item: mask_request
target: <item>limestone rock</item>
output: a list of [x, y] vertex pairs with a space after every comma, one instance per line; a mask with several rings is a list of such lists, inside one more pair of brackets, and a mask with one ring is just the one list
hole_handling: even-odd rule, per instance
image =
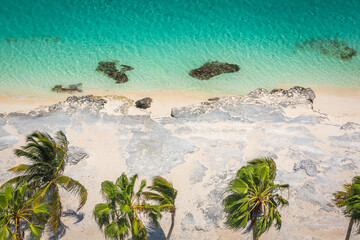
[[90, 95], [86, 95], [88, 96], [79, 96], [81, 97], [74, 96], [68, 97], [66, 100], [50, 106], [48, 108], [49, 112], [53, 112], [61, 110], [64, 111], [69, 111], [76, 112], [80, 110], [84, 111], [93, 112], [98, 112], [102, 109], [103, 109], [107, 101], [104, 99]]
[[173, 108], [171, 112], [171, 116], [177, 118], [192, 118], [207, 114], [216, 113], [218, 118], [220, 113], [229, 113], [229, 116], [242, 116], [247, 115], [253, 118], [255, 117], [254, 113], [263, 115], [265, 112], [267, 118], [271, 119], [270, 112], [274, 112], [277, 117], [282, 117], [278, 114], [281, 112], [281, 108], [294, 108], [298, 106], [304, 106], [312, 110], [312, 104], [316, 94], [309, 88], [305, 88], [296, 86], [286, 90], [277, 90], [269, 93], [266, 89], [260, 88], [253, 91], [243, 97], [228, 97], [220, 98], [219, 100], [210, 102], [204, 102], [200, 104], [192, 105], [185, 107], [177, 108]]
[[230, 73], [237, 72], [241, 69], [240, 68], [239, 66], [235, 64], [223, 63], [215, 61], [211, 62], [208, 62], [203, 65], [199, 68], [191, 70], [189, 74], [193, 77], [202, 80], [207, 80], [215, 76], [225, 73]]
[[137, 101], [136, 102], [135, 104], [137, 108], [146, 109], [151, 107], [151, 104], [153, 100], [151, 99], [153, 98], [147, 97], [142, 99], [141, 99]]
[[311, 160], [303, 160], [299, 163], [295, 163], [294, 166], [294, 170], [297, 171], [300, 169], [301, 169], [305, 170], [306, 174], [310, 176], [315, 176], [317, 173], [317, 168], [313, 161]]
[[89, 156], [88, 154], [83, 148], [74, 146], [70, 146], [68, 149], [68, 152], [66, 162], [71, 165], [75, 165], [82, 160], [88, 158]]
[[346, 122], [348, 123], [343, 124], [340, 129], [343, 130], [360, 130], [360, 124], [353, 122]]

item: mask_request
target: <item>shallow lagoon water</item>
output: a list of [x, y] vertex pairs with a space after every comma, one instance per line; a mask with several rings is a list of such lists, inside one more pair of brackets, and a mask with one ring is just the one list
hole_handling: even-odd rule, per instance
[[[132, 1], [110, 0], [55, 0], [51, 1], [39, 0], [2, 0], [0, 11], [0, 94], [13, 95], [20, 95], [48, 93], [55, 84], [83, 83], [84, 90], [147, 91], [172, 90], [191, 90], [243, 94], [258, 87], [273, 88], [283, 84], [310, 86], [349, 87], [360, 87], [360, 53], [349, 61], [322, 54], [318, 51], [306, 51], [298, 48], [297, 43], [312, 40], [330, 40], [345, 41], [350, 47], [360, 51], [360, 16], [358, 12], [360, 1], [354, 0], [306, 0], [296, 1], [274, 0], [264, 1], [246, 0], [199, 0], [195, 1], [175, 0], [171, 1], [161, 0], [154, 1], [136, 0]], [[202, 81], [189, 76], [189, 71], [200, 66], [205, 62], [214, 60], [238, 64], [242, 68], [239, 72], [217, 76], [207, 81]], [[95, 71], [98, 61], [118, 60], [120, 64], [131, 65], [135, 70], [127, 72], [130, 81], [124, 84], [117, 84], [111, 79]]]

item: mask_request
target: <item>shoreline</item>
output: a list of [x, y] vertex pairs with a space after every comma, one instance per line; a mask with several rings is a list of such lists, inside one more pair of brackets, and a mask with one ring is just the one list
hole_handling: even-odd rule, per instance
[[[97, 203], [102, 202], [99, 188], [104, 180], [114, 180], [123, 172], [130, 174], [138, 174], [140, 178], [150, 182], [153, 176], [162, 176], [172, 182], [178, 191], [176, 220], [174, 230], [174, 239], [196, 239], [215, 238], [230, 239], [247, 238], [242, 232], [229, 230], [224, 223], [221, 203], [225, 189], [236, 173], [247, 161], [262, 156], [274, 157], [279, 172], [276, 181], [280, 183], [288, 183], [291, 187], [287, 196], [290, 205], [281, 210], [284, 226], [278, 233], [273, 227], [264, 235], [263, 239], [294, 239], [299, 235], [308, 240], [314, 237], [338, 240], [346, 230], [344, 217], [334, 205], [330, 205], [332, 197], [328, 194], [340, 189], [343, 182], [349, 182], [352, 175], [357, 174], [360, 168], [358, 139], [360, 126], [356, 124], [342, 125], [350, 120], [360, 122], [359, 112], [356, 108], [360, 99], [358, 92], [336, 92], [322, 91], [314, 88], [316, 96], [312, 110], [309, 100], [310, 94], [303, 94], [306, 90], [283, 96], [272, 95], [261, 91], [248, 102], [238, 98], [220, 100], [216, 108], [212, 109], [212, 104], [195, 107], [185, 107], [182, 115], [170, 117], [169, 112], [177, 103], [180, 107], [193, 102], [198, 103], [207, 99], [210, 94], [197, 92], [148, 92], [120, 94], [130, 98], [135, 98], [149, 96], [155, 98], [151, 108], [144, 110], [126, 111], [130, 116], [118, 117], [129, 101], [111, 102], [111, 98], [115, 100], [121, 97], [105, 97], [110, 101], [101, 107], [102, 101], [96, 97], [81, 101], [71, 101], [61, 106], [60, 111], [38, 112], [32, 114], [0, 118], [4, 122], [0, 129], [3, 133], [0, 143], [3, 159], [0, 170], [4, 179], [14, 175], [6, 171], [15, 165], [24, 164], [24, 159], [13, 157], [13, 149], [23, 146], [26, 134], [36, 130], [52, 133], [61, 129], [65, 132], [73, 152], [84, 153], [88, 156], [70, 162], [65, 173], [83, 184], [88, 189], [88, 201], [81, 210], [85, 217], [75, 225], [73, 217], [63, 216], [63, 222], [68, 228], [64, 239], [104, 239], [103, 234], [98, 228], [92, 216], [93, 209]], [[9, 102], [0, 101], [5, 106], [12, 110], [16, 107], [24, 108], [38, 104], [46, 105], [52, 101], [58, 102], [60, 98], [46, 99], [32, 99], [32, 102], [25, 98], [10, 97]], [[74, 196], [65, 194], [61, 198], [65, 211], [74, 211]], [[169, 228], [169, 216], [166, 213], [160, 223], [164, 232]], [[96, 95], [112, 95], [108, 92], [102, 93], [96, 91]], [[301, 167], [304, 162], [309, 162], [310, 167]], [[327, 109], [341, 113], [337, 118], [336, 112], [328, 113]], [[50, 238], [50, 232], [46, 232], [44, 238]], [[323, 225], [314, 229], [314, 223]], [[61, 95], [63, 99], [71, 95]], [[76, 111], [83, 108], [89, 111]], [[137, 116], [145, 112], [146, 116]], [[313, 212], [319, 213], [315, 217]]]
[[[63, 101], [70, 96], [82, 96], [86, 95], [103, 96], [123, 96], [134, 101], [150, 96], [153, 100], [151, 107], [145, 111], [149, 111], [153, 117], [160, 117], [169, 116], [172, 108], [177, 107], [181, 107], [193, 104], [197, 104], [206, 101], [210, 98], [216, 97], [237, 96], [243, 95], [232, 94], [197, 91], [154, 91], [144, 92], [110, 91], [103, 90], [99, 91], [89, 91], [73, 94], [62, 93], [58, 94], [52, 94], [48, 96], [26, 97], [0, 95], [0, 113], [21, 112], [26, 112]], [[311, 87], [314, 91], [316, 95], [313, 106], [315, 110], [325, 113], [334, 120], [338, 120], [342, 122], [347, 121], [351, 121], [360, 122], [360, 89], [354, 88], [345, 88], [323, 87]], [[287, 88], [292, 87], [289, 85], [282, 85], [278, 88]]]

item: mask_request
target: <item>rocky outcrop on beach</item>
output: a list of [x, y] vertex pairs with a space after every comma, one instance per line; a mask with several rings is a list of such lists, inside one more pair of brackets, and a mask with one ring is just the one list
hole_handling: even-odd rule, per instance
[[224, 63], [216, 61], [212, 61], [214, 62], [208, 62], [203, 65], [199, 68], [191, 70], [189, 74], [191, 76], [195, 78], [197, 78], [201, 80], [207, 80], [218, 75], [225, 73], [230, 73], [237, 72], [241, 69], [238, 65], [234, 64]]
[[70, 164], [71, 165], [75, 165], [79, 163], [81, 161], [89, 157], [89, 155], [84, 148], [79, 147], [75, 146], [70, 146], [68, 149], [68, 155], [67, 153], [66, 163]]
[[133, 70], [133, 67], [126, 65], [121, 65], [122, 68], [119, 70], [118, 71], [117, 64], [118, 61], [101, 61], [100, 63], [99, 61], [96, 71], [103, 73], [117, 82], [115, 83], [124, 83], [128, 81], [129, 80], [127, 75], [124, 73], [127, 71]]
[[[227, 97], [221, 98], [216, 101], [204, 102], [200, 104], [188, 106], [180, 108], [173, 108], [171, 112], [171, 116], [177, 118], [185, 118], [194, 117], [199, 115], [208, 114], [212, 112], [223, 113], [227, 113], [233, 116], [236, 113], [243, 113], [244, 110], [249, 107], [249, 104], [258, 106], [258, 107], [253, 106], [249, 112], [249, 115], [253, 115], [257, 107], [258, 109], [259, 114], [265, 113], [264, 118], [269, 109], [284, 111], [284, 108], [295, 108], [299, 107], [312, 108], [312, 104], [316, 96], [312, 89], [295, 86], [287, 90], [281, 89], [272, 90], [270, 93], [266, 89], [260, 88], [255, 90], [243, 97]], [[266, 110], [259, 107], [260, 106], [270, 107]]]
[[[73, 96], [64, 101], [49, 107], [25, 113], [10, 113], [0, 117], [0, 173], [2, 181], [10, 176], [8, 169], [25, 161], [13, 156], [13, 149], [21, 146], [26, 135], [35, 130], [45, 131], [51, 133], [61, 130], [67, 135], [69, 142], [68, 168], [66, 174], [83, 183], [88, 190], [90, 199], [79, 214], [83, 216], [76, 224], [70, 216], [63, 216], [64, 223], [67, 227], [65, 238], [82, 239], [88, 237], [87, 233], [91, 231], [91, 239], [104, 239], [103, 235], [93, 220], [92, 213], [95, 203], [101, 201], [100, 188], [101, 181], [114, 180], [123, 172], [130, 174], [138, 174], [150, 182], [151, 178], [158, 175], [169, 179], [178, 190], [176, 221], [172, 239], [251, 239], [251, 234], [230, 230], [225, 226], [222, 202], [227, 185], [235, 176], [237, 171], [249, 160], [263, 156], [268, 156], [274, 159], [278, 168], [275, 183], [290, 183], [290, 188], [287, 196], [290, 206], [281, 209], [283, 224], [280, 232], [273, 228], [263, 236], [269, 239], [341, 239], [345, 232], [347, 223], [340, 210], [332, 204], [332, 193], [341, 189], [342, 184], [350, 181], [360, 168], [360, 137], [359, 124], [353, 122], [342, 125], [334, 123], [323, 114], [312, 109], [313, 102], [316, 101], [314, 92], [310, 88], [294, 87], [289, 89], [277, 89], [270, 92], [264, 89], [257, 89], [243, 97], [226, 97], [204, 103], [173, 109], [173, 117], [153, 118], [143, 110], [135, 109], [133, 100], [117, 97]], [[62, 200], [67, 209], [75, 203], [71, 195], [63, 195]], [[169, 215], [165, 214], [160, 226], [166, 232], [170, 224]]]
[[88, 96], [72, 96], [67, 98], [66, 100], [50, 106], [48, 107], [48, 111], [51, 112], [61, 111], [68, 112], [72, 112], [85, 111], [94, 113], [98, 113], [100, 110], [104, 109], [104, 107], [107, 102], [106, 100], [100, 97], [96, 97], [91, 95], [86, 95]]
[[153, 98], [147, 97], [142, 99], [141, 99], [135, 102], [135, 104], [137, 108], [146, 109], [151, 107], [151, 104], [153, 100], [151, 99]]
[[50, 90], [57, 93], [71, 93], [82, 92], [81, 85], [82, 87], [82, 83], [77, 83], [79, 84], [74, 84], [67, 86], [69, 87], [64, 87], [61, 85], [56, 85]]
[[330, 40], [311, 40], [300, 43], [297, 44], [298, 48], [308, 50], [306, 49], [311, 49], [320, 53], [324, 55], [327, 55], [338, 58], [342, 60], [350, 60], [357, 55], [357, 51], [349, 46], [346, 42], [342, 41]]

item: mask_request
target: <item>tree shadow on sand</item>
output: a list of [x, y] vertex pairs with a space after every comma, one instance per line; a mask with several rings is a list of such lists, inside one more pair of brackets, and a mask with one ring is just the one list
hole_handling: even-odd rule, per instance
[[157, 229], [156, 226], [154, 224], [150, 223], [147, 230], [148, 232], [148, 239], [151, 240], [166, 240], [166, 238], [165, 234], [163, 230], [160, 225]]
[[[75, 222], [72, 224], [76, 224], [80, 222], [84, 219], [84, 213], [81, 213], [83, 212], [78, 213], [73, 210], [67, 210], [62, 213], [62, 217], [70, 217], [75, 219]], [[64, 236], [65, 236], [66, 232], [68, 228], [62, 221], [59, 230], [48, 239], [51, 240], [58, 240]]]

